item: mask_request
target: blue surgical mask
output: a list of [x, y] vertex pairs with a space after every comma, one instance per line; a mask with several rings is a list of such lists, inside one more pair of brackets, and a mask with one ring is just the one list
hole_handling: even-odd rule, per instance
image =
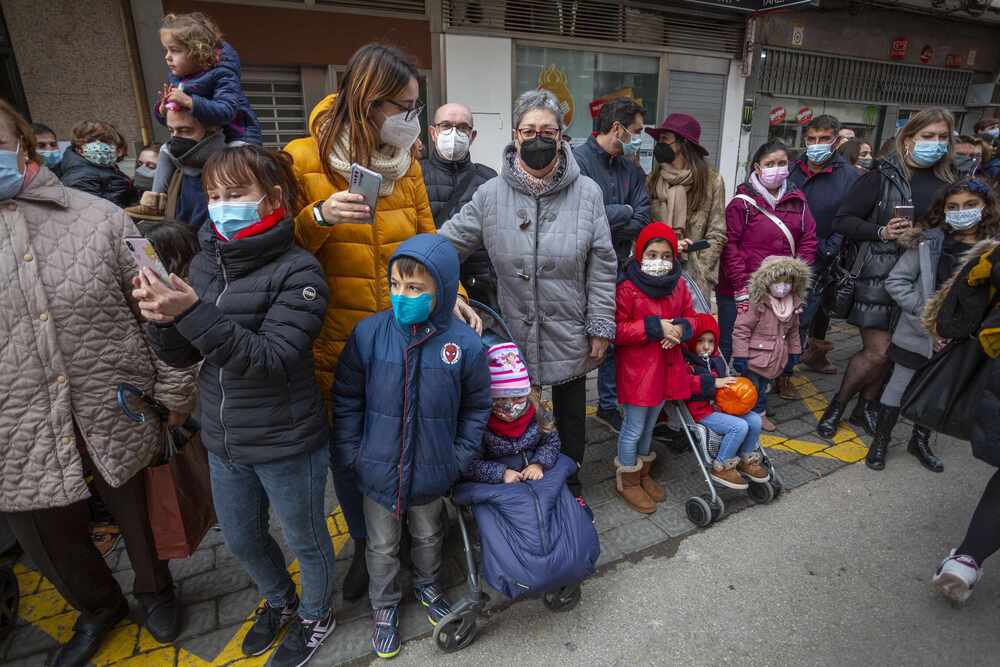
[[945, 141], [925, 140], [916, 141], [912, 150], [911, 158], [917, 166], [925, 168], [931, 167], [941, 160], [948, 153], [949, 147], [948, 142]]
[[259, 210], [259, 205], [266, 197], [262, 197], [255, 202], [237, 201], [224, 201], [208, 204], [208, 214], [216, 229], [225, 239], [230, 240], [240, 231], [260, 221], [261, 217]]
[[63, 155], [63, 151], [57, 149], [53, 150], [39, 150], [38, 153], [43, 159], [45, 165], [50, 168], [56, 167], [61, 163]]
[[99, 166], [108, 167], [116, 163], [118, 159], [117, 151], [115, 147], [105, 142], [93, 141], [82, 146], [81, 151], [81, 155], [88, 161], [95, 165]]
[[808, 161], [813, 164], [823, 164], [832, 154], [832, 144], [813, 144], [806, 147], [806, 153]]
[[20, 191], [22, 187], [24, 179], [24, 173], [18, 170], [18, 155], [20, 147], [20, 141], [15, 151], [4, 150], [0, 150], [0, 200], [9, 200], [16, 196]]
[[994, 127], [987, 130], [984, 134], [989, 137], [993, 139], [997, 139], [1000, 135], [1000, 127]]
[[633, 134], [626, 129], [626, 133], [629, 137], [629, 142], [622, 141], [620, 138], [619, 141], [622, 145], [622, 149], [624, 157], [629, 157], [633, 156], [639, 152], [641, 146], [642, 140], [641, 134]]
[[962, 231], [970, 229], [981, 223], [983, 208], [970, 208], [972, 209], [954, 210], [950, 210], [945, 212], [946, 223], [953, 229], [957, 231]]
[[413, 297], [398, 295], [391, 295], [390, 299], [394, 316], [398, 323], [405, 326], [419, 324], [427, 321], [430, 317], [433, 304], [433, 297], [426, 293]]

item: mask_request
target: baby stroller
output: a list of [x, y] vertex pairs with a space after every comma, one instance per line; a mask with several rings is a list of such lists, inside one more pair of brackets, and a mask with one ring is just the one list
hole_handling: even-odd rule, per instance
[[[724, 502], [709, 474], [709, 470], [722, 442], [722, 436], [695, 421], [683, 401], [672, 401], [665, 407], [671, 424], [678, 424], [696, 459], [708, 489], [707, 493], [689, 497], [684, 506], [688, 519], [698, 527], [706, 527], [723, 516], [725, 511]], [[780, 495], [784, 487], [776, 470], [763, 447], [757, 446], [762, 458], [761, 464], [768, 470], [771, 480], [763, 483], [749, 482], [748, 495], [757, 504], [767, 504]], [[683, 273], [684, 279], [691, 294], [695, 310], [711, 314], [710, 304], [696, 283]]]
[[[466, 566], [468, 588], [452, 606], [452, 611], [437, 624], [432, 635], [438, 647], [447, 653], [467, 648], [478, 633], [477, 621], [489, 599], [480, 586], [482, 578], [508, 598], [540, 597], [547, 608], [555, 612], [572, 610], [581, 600], [580, 582], [593, 573], [600, 550], [594, 525], [565, 485], [565, 481], [576, 469], [576, 464], [564, 454], [542, 480], [509, 485], [505, 484], [459, 483], [453, 491], [452, 502], [456, 507]], [[483, 341], [485, 346], [512, 340], [508, 327], [494, 310], [479, 302], [470, 301], [484, 321]], [[503, 458], [508, 467], [519, 470], [527, 464], [522, 455]], [[471, 517], [475, 517], [479, 544], [474, 544], [468, 524]], [[477, 550], [483, 563], [476, 563]]]

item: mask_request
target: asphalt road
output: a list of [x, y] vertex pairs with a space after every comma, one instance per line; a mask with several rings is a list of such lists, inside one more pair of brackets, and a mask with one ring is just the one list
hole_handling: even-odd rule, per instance
[[581, 605], [567, 614], [553, 614], [537, 601], [518, 602], [487, 621], [474, 645], [459, 653], [444, 656], [429, 638], [407, 643], [393, 665], [730, 665], [1000, 665], [1000, 557], [986, 564], [986, 573], [966, 607], [955, 610], [931, 589], [929, 581], [940, 559], [961, 540], [973, 508], [993, 469], [971, 458], [967, 444], [942, 441], [937, 448], [948, 466], [942, 475], [925, 471], [900, 447], [893, 447], [886, 472], [874, 473], [858, 463], [787, 494], [770, 506], [749, 508], [701, 532], [655, 548], [638, 562], [619, 563], [585, 583]]

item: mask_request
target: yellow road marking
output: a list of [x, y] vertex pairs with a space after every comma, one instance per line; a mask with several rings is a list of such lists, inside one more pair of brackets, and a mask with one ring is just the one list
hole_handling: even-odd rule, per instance
[[[160, 644], [145, 630], [130, 620], [116, 627], [92, 661], [95, 667], [157, 667], [161, 666], [198, 667], [231, 664], [249, 667], [266, 664], [272, 651], [259, 656], [246, 658], [241, 651], [242, 640], [252, 626], [255, 615], [252, 609], [245, 621], [213, 660], [206, 660], [180, 647]], [[39, 573], [18, 564], [14, 566], [21, 592], [19, 617], [27, 623], [44, 632], [60, 643], [64, 643], [73, 635], [73, 626], [79, 615]], [[339, 507], [327, 517], [327, 528], [332, 540], [334, 553], [338, 555], [350, 538], [342, 512]], [[287, 568], [300, 589], [298, 560]]]

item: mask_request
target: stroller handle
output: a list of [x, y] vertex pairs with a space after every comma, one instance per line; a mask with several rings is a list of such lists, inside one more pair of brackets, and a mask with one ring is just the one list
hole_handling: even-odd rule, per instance
[[513, 341], [514, 338], [506, 323], [500, 315], [489, 306], [479, 301], [472, 299], [468, 300], [469, 305], [478, 310], [483, 311], [495, 320], [497, 324], [501, 327], [508, 340]]

